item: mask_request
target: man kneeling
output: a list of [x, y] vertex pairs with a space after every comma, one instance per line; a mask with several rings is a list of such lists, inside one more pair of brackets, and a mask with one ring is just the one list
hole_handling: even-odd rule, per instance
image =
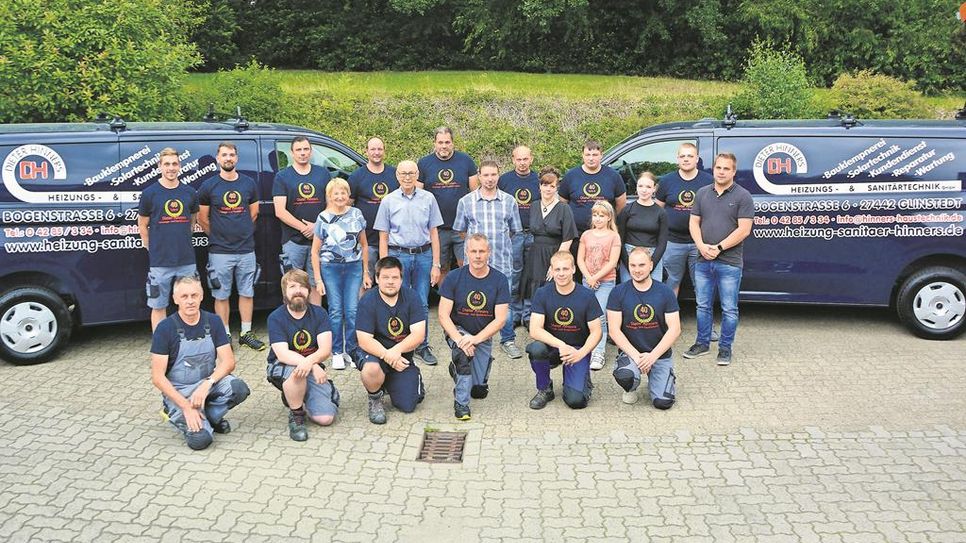
[[530, 401], [531, 409], [542, 409], [547, 403], [555, 398], [550, 372], [551, 368], [563, 364], [563, 400], [570, 408], [579, 409], [586, 407], [590, 399], [592, 387], [589, 362], [591, 352], [601, 339], [602, 333], [601, 317], [603, 313], [592, 291], [574, 282], [575, 265], [573, 256], [568, 251], [559, 251], [552, 256], [550, 261], [553, 283], [540, 287], [533, 296], [531, 306], [530, 334], [534, 341], [526, 348], [536, 379], [537, 394]]
[[163, 394], [163, 416], [182, 433], [188, 446], [195, 450], [205, 449], [213, 442], [213, 433], [229, 433], [232, 427], [224, 417], [229, 410], [244, 401], [250, 393], [249, 387], [240, 379], [230, 374], [235, 369], [235, 360], [224, 325], [218, 316], [199, 309], [204, 294], [198, 277], [189, 276], [176, 279], [174, 286], [174, 300], [178, 307], [177, 313], [161, 321], [155, 330], [152, 341], [152, 382]]
[[325, 310], [308, 302], [311, 291], [308, 274], [297, 268], [284, 273], [281, 282], [284, 304], [272, 312], [268, 318], [268, 332], [271, 346], [267, 362], [267, 380], [282, 392], [283, 403], [289, 407], [289, 431], [291, 439], [302, 442], [308, 439], [305, 423], [306, 414], [314, 423], [324, 426], [331, 425], [336, 416], [339, 403], [339, 394], [333, 383], [328, 380], [323, 361], [331, 354], [332, 336], [329, 319]]
[[610, 336], [621, 351], [616, 360], [613, 376], [624, 392], [622, 399], [627, 404], [636, 403], [642, 375], [646, 375], [653, 407], [660, 409], [669, 409], [675, 401], [675, 381], [671, 347], [680, 334], [679, 306], [673, 290], [650, 276], [653, 266], [649, 251], [645, 248], [637, 247], [628, 255], [628, 266], [632, 281], [620, 284], [610, 293], [607, 304], [607, 314]]

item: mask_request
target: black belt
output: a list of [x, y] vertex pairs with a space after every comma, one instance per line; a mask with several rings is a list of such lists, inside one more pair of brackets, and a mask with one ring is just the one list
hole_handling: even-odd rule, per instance
[[432, 248], [432, 244], [429, 243], [422, 246], [416, 247], [411, 248], [392, 245], [389, 245], [388, 249], [395, 251], [406, 253], [411, 255], [424, 253]]

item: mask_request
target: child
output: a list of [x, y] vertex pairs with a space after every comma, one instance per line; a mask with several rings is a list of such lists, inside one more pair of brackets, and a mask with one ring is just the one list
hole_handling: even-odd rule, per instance
[[[615, 286], [616, 280], [616, 268], [620, 257], [621, 241], [617, 231], [613, 208], [607, 201], [599, 201], [592, 207], [591, 228], [581, 235], [577, 257], [577, 264], [583, 276], [583, 285], [593, 290], [601, 307], [606, 307], [608, 296]], [[606, 317], [602, 317], [602, 338], [591, 355], [590, 368], [595, 371], [603, 368], [607, 334], [607, 326]]]

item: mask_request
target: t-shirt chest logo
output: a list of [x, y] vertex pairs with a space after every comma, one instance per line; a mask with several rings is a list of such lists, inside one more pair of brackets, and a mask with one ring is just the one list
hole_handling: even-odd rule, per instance
[[595, 183], [587, 183], [583, 188], [583, 194], [589, 198], [596, 198], [600, 196], [601, 192], [601, 188], [599, 184]]
[[238, 208], [241, 204], [242, 200], [241, 194], [237, 191], [233, 190], [229, 190], [224, 193], [223, 198], [223, 202], [226, 207], [230, 209]]
[[518, 205], [529, 205], [532, 200], [532, 194], [530, 190], [526, 188], [521, 188], [516, 191], [514, 195], [516, 201]]
[[400, 318], [395, 316], [391, 316], [388, 320], [387, 325], [387, 330], [390, 336], [394, 338], [397, 338], [404, 333], [405, 324]]
[[573, 311], [568, 307], [561, 307], [556, 310], [553, 315], [554, 322], [558, 325], [563, 326], [567, 326], [573, 323], [575, 317]]
[[300, 183], [298, 186], [298, 192], [299, 196], [303, 199], [310, 199], [314, 197], [316, 192], [316, 189], [314, 185], [310, 183]]
[[466, 304], [471, 310], [478, 311], [482, 309], [486, 306], [487, 300], [485, 293], [478, 291], [470, 291], [466, 298]]
[[655, 315], [653, 307], [649, 304], [638, 304], [634, 307], [633, 314], [634, 318], [638, 323], [643, 324], [651, 322]]
[[176, 218], [181, 216], [184, 210], [184, 205], [180, 200], [174, 199], [170, 199], [165, 202], [164, 207], [164, 211], [167, 216], [172, 218]]
[[695, 199], [695, 192], [690, 190], [682, 190], [678, 195], [678, 199], [680, 207], [690, 208], [692, 207]]
[[444, 168], [439, 171], [437, 175], [437, 180], [444, 185], [453, 183], [455, 179], [455, 175], [453, 170], [448, 168]]
[[312, 341], [310, 333], [306, 330], [300, 329], [293, 335], [292, 344], [297, 352], [302, 353], [309, 347]]
[[377, 182], [372, 185], [372, 193], [376, 199], [381, 200], [390, 193], [389, 188], [387, 184], [383, 182]]

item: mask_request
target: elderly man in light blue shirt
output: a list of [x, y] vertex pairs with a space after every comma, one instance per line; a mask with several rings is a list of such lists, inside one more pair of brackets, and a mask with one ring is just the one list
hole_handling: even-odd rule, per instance
[[[469, 235], [481, 233], [489, 240], [490, 249], [489, 265], [502, 273], [510, 280], [513, 267], [512, 236], [522, 231], [522, 225], [518, 207], [514, 197], [498, 189], [499, 167], [495, 161], [486, 160], [481, 163], [479, 170], [480, 188], [462, 197], [458, 202], [453, 230]], [[501, 346], [504, 353], [514, 359], [522, 358], [523, 354], [516, 345], [512, 319], [507, 319], [501, 331]]]
[[[417, 187], [418, 168], [414, 161], [406, 160], [397, 164], [396, 175], [400, 188], [392, 192], [382, 200], [374, 222], [374, 230], [379, 232], [379, 257], [393, 256], [403, 263], [403, 285], [415, 289], [425, 310], [428, 314], [428, 296], [430, 286], [438, 283], [440, 275], [440, 243], [437, 229], [443, 222], [438, 204], [432, 194]], [[437, 360], [428, 345], [428, 329], [424, 343], [414, 351], [427, 365], [437, 365]]]

